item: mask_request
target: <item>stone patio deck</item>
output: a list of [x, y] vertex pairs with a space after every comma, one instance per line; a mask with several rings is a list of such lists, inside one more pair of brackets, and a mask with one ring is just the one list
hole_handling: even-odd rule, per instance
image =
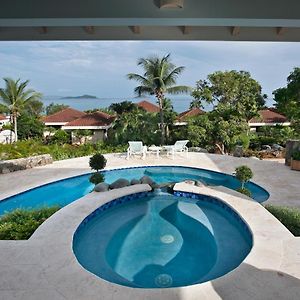
[[[218, 279], [188, 287], [164, 289], [134, 289], [113, 284], [100, 279], [82, 268], [78, 263], [72, 251], [72, 239], [74, 231], [85, 216], [104, 203], [120, 196], [149, 189], [145, 184], [103, 193], [91, 193], [63, 208], [42, 224], [28, 241], [0, 241], [0, 300], [18, 299], [33, 300], [63, 299], [140, 300], [179, 300], [226, 299], [231, 300], [300, 299], [300, 239], [295, 237], [277, 220], [258, 203], [218, 191], [211, 192], [218, 197], [238, 211], [248, 224], [254, 234], [254, 246], [247, 258], [238, 268]], [[126, 161], [123, 155], [108, 155], [108, 168], [143, 165], [181, 165], [199, 167], [228, 173], [232, 173], [237, 165], [246, 164], [252, 168], [255, 174], [254, 181], [268, 190], [271, 196], [267, 202], [300, 207], [300, 174], [276, 162], [263, 161], [214, 155], [190, 153], [189, 158], [178, 157], [174, 160], [165, 158], [157, 159], [153, 157], [142, 160], [138, 158]], [[88, 157], [56, 162], [50, 165], [0, 176], [1, 199], [32, 187], [59, 179], [89, 172]], [[197, 187], [185, 185], [186, 191], [201, 192]]]

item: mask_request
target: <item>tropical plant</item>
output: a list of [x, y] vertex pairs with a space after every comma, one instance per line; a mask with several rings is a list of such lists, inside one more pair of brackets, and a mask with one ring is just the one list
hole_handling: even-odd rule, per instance
[[62, 145], [68, 143], [70, 143], [71, 139], [70, 133], [67, 132], [61, 129], [58, 129], [52, 137], [51, 135], [50, 142], [52, 144], [57, 144]]
[[113, 111], [119, 115], [124, 114], [122, 113], [127, 113], [132, 112], [138, 109], [137, 106], [137, 105], [130, 101], [122, 101], [124, 102], [116, 103], [112, 103], [109, 107], [109, 109]]
[[17, 118], [17, 126], [19, 139], [22, 140], [32, 138], [43, 138], [44, 126], [45, 128], [44, 123], [40, 121], [37, 117], [24, 113]]
[[14, 127], [15, 136], [16, 142], [18, 138], [17, 129], [17, 118], [21, 113], [26, 105], [31, 101], [35, 101], [41, 99], [41, 94], [37, 92], [32, 89], [26, 89], [29, 82], [28, 80], [21, 82], [20, 79], [16, 80], [16, 81], [10, 78], [4, 78], [5, 84], [5, 88], [0, 88], [0, 96], [5, 104], [8, 106], [12, 119], [12, 123]]
[[237, 192], [239, 192], [249, 197], [251, 197], [251, 195], [252, 195], [250, 190], [244, 187], [244, 188], [241, 187], [237, 189]]
[[138, 61], [138, 65], [142, 67], [144, 71], [143, 75], [133, 73], [129, 73], [127, 76], [128, 79], [137, 81], [141, 84], [134, 89], [135, 93], [139, 96], [146, 94], [155, 95], [159, 104], [160, 112], [161, 141], [161, 145], [165, 143], [165, 126], [163, 110], [163, 102], [165, 98], [165, 94], [178, 94], [187, 93], [191, 91], [191, 87], [180, 85], [182, 86], [176, 86], [176, 81], [178, 76], [183, 72], [184, 68], [183, 66], [177, 67], [171, 62], [170, 57], [170, 53], [161, 58], [156, 56], [145, 58], [140, 58]]
[[60, 104], [51, 103], [46, 107], [45, 111], [46, 109], [46, 115], [51, 115], [56, 113], [60, 111], [69, 107], [68, 105]]
[[237, 179], [241, 182], [241, 188], [244, 189], [244, 184], [248, 181], [253, 177], [253, 173], [251, 169], [247, 166], [243, 165], [238, 167], [235, 169], [236, 174], [235, 175]]
[[96, 170], [97, 172], [102, 169], [105, 168], [107, 161], [105, 157], [100, 153], [97, 153], [91, 157], [89, 163], [90, 166], [92, 170]]
[[292, 156], [292, 159], [295, 160], [300, 161], [300, 150], [293, 152], [291, 156]]
[[53, 207], [48, 207], [37, 209], [29, 210], [21, 209], [17, 209], [11, 212], [7, 213], [0, 218], [0, 240], [23, 240], [28, 239], [41, 224], [48, 218], [53, 214], [61, 208], [58, 205]]

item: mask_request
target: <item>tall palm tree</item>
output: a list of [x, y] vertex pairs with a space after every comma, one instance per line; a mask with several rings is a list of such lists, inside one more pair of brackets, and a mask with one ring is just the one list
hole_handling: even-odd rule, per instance
[[8, 108], [11, 116], [11, 120], [13, 124], [14, 128], [16, 142], [17, 140], [17, 118], [21, 113], [25, 105], [32, 101], [39, 100], [42, 95], [32, 89], [26, 89], [29, 82], [28, 80], [21, 82], [20, 79], [16, 80], [16, 81], [10, 78], [2, 78], [5, 82], [5, 88], [0, 88], [0, 96]]
[[160, 112], [161, 141], [163, 145], [165, 142], [165, 130], [163, 110], [163, 102], [165, 98], [165, 94], [179, 94], [191, 92], [191, 88], [187, 86], [176, 86], [176, 80], [178, 76], [182, 73], [185, 68], [183, 66], [177, 67], [170, 61], [170, 53], [161, 58], [155, 56], [147, 58], [140, 58], [138, 61], [138, 65], [144, 69], [144, 74], [142, 75], [131, 73], [127, 74], [127, 79], [134, 80], [140, 83], [134, 90], [138, 96], [145, 94], [155, 95], [159, 104]]

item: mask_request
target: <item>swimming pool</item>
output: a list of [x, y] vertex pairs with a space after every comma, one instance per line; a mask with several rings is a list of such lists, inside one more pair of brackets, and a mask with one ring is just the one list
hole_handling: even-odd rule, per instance
[[135, 288], [165, 288], [191, 285], [211, 280], [227, 273], [237, 267], [249, 253], [252, 247], [252, 235], [248, 227], [235, 211], [220, 200], [209, 196], [191, 194], [190, 199], [164, 193], [155, 193], [151, 192], [131, 195], [116, 199], [103, 205], [86, 218], [80, 225], [74, 234], [73, 243], [73, 251], [79, 263], [85, 268], [99, 277], [111, 282]]
[[[62, 207], [82, 197], [92, 191], [94, 185], [89, 182], [90, 173], [61, 180], [44, 185], [7, 198], [0, 201], [0, 215], [6, 212], [19, 208], [36, 208], [46, 206], [58, 205]], [[149, 176], [158, 183], [171, 182], [178, 182], [188, 179], [199, 180], [209, 185], [221, 185], [233, 189], [239, 188], [240, 184], [233, 176], [226, 174], [203, 169], [175, 166], [153, 166], [149, 167], [138, 167], [117, 169], [102, 171], [105, 175], [105, 181], [111, 183], [120, 178], [125, 178], [129, 180], [136, 178], [138, 179], [145, 175]], [[251, 191], [254, 201], [262, 202], [268, 199], [269, 195], [266, 190], [252, 182], [247, 182], [246, 187]]]

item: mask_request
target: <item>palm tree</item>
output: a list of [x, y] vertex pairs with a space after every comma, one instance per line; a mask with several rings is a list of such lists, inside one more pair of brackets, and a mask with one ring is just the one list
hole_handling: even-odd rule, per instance
[[40, 93], [36, 92], [32, 89], [26, 89], [29, 82], [28, 80], [21, 82], [20, 79], [16, 80], [16, 81], [10, 78], [4, 78], [5, 84], [5, 88], [0, 88], [0, 96], [8, 108], [11, 116], [11, 120], [13, 124], [14, 128], [16, 142], [17, 140], [17, 118], [21, 113], [25, 105], [32, 101], [39, 100], [42, 96]]
[[163, 102], [165, 98], [165, 93], [172, 94], [179, 94], [191, 92], [191, 88], [187, 86], [176, 86], [176, 80], [178, 76], [183, 72], [184, 68], [183, 66], [177, 67], [170, 61], [170, 53], [161, 58], [155, 56], [147, 58], [140, 58], [138, 61], [138, 65], [142, 67], [145, 71], [143, 75], [133, 73], [129, 73], [127, 76], [128, 79], [137, 81], [141, 84], [134, 89], [135, 93], [139, 96], [146, 94], [155, 95], [159, 104], [160, 112], [161, 141], [163, 145], [165, 142], [165, 130], [163, 110]]

